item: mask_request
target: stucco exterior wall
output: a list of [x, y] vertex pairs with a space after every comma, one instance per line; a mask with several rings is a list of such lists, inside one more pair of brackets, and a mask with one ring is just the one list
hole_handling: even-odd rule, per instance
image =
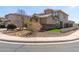
[[41, 24], [54, 24], [58, 23], [58, 21], [54, 19], [50, 16], [48, 17], [39, 19]]
[[47, 22], [45, 23], [50, 24], [56, 24], [58, 22], [55, 18], [54, 20], [50, 15], [47, 19]]
[[61, 12], [58, 12], [59, 18], [60, 21], [64, 22], [68, 22], [68, 15], [65, 14]]
[[47, 18], [42, 18], [38, 19], [41, 24], [46, 24], [47, 22]]

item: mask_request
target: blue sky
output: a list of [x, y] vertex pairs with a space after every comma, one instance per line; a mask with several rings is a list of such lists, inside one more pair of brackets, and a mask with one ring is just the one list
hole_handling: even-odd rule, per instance
[[0, 16], [3, 16], [10, 13], [14, 13], [18, 12], [18, 9], [22, 9], [25, 10], [26, 14], [28, 15], [32, 15], [34, 13], [39, 13], [43, 12], [44, 9], [49, 9], [47, 8], [52, 9], [59, 10], [60, 9], [67, 13], [69, 16], [69, 20], [72, 20], [76, 22], [77, 23], [79, 23], [79, 7], [77, 6], [0, 6]]

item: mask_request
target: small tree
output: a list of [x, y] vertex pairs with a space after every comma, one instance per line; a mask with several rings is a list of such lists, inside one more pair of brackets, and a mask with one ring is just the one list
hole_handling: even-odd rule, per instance
[[22, 27], [21, 25], [20, 30], [23, 30], [24, 25], [25, 15], [25, 11], [21, 9], [19, 9], [18, 12], [20, 15], [22, 22]]
[[31, 27], [32, 29], [31, 24], [32, 26], [32, 22], [29, 18], [28, 20], [25, 20], [24, 23], [26, 27], [30, 30], [32, 30]]

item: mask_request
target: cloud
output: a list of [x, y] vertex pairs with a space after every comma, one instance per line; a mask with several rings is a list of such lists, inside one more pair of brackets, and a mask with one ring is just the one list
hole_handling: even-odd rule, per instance
[[69, 6], [69, 8], [72, 8], [70, 9], [75, 8], [78, 6]]

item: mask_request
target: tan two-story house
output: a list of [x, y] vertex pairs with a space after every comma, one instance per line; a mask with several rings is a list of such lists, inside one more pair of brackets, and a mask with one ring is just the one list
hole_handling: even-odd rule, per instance
[[40, 22], [41, 25], [42, 23], [42, 29], [47, 30], [53, 28], [62, 28], [69, 27], [69, 24], [73, 24], [73, 22], [69, 22], [68, 17], [69, 15], [61, 10], [57, 10], [48, 9], [44, 10], [44, 12], [39, 14], [35, 14], [32, 16], [38, 18], [36, 19], [39, 23]]

